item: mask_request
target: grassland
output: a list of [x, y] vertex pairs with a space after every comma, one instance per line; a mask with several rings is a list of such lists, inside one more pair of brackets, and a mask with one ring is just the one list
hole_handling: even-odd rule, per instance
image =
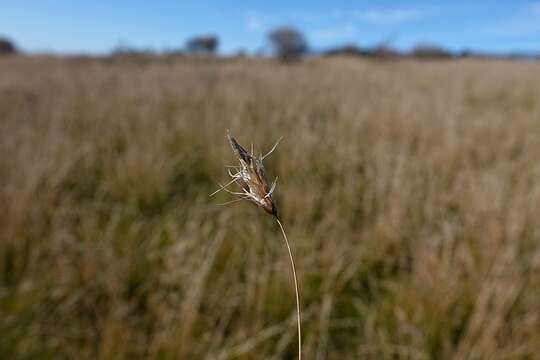
[[534, 359], [540, 350], [540, 63], [469, 60], [430, 62], [407, 61], [383, 62], [342, 58], [308, 60], [290, 67], [264, 60], [209, 61], [198, 62], [187, 59], [106, 60], [9, 57], [0, 60], [0, 358], [157, 359], [291, 359], [295, 357], [295, 303], [288, 260], [277, 225], [252, 204], [237, 204], [225, 209], [214, 204], [230, 199], [224, 194], [215, 199], [207, 196], [226, 175], [223, 165], [234, 161], [225, 137], [227, 128], [245, 145], [253, 141], [261, 152], [269, 148], [280, 135], [285, 139], [265, 164], [270, 176], [280, 176], [276, 199], [296, 255], [304, 316], [305, 359]]

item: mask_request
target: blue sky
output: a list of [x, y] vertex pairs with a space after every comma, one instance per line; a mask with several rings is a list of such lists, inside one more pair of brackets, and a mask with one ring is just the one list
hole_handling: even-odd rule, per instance
[[345, 43], [355, 43], [361, 46], [369, 46], [382, 42], [388, 42], [397, 48], [406, 49], [420, 42], [437, 43], [454, 50], [465, 48], [496, 52], [515, 51], [540, 51], [540, 0], [490, 1], [399, 1], [395, 0], [367, 1], [336, 0], [332, 1], [306, 0], [287, 1], [283, 0], [262, 1], [154, 0], [4, 0], [0, 7], [0, 36], [10, 37], [24, 50], [32, 52], [49, 51], [63, 53], [104, 53], [119, 44], [163, 50], [183, 46], [187, 38], [195, 34], [218, 34], [220, 38], [220, 51], [230, 53], [242, 48], [253, 51], [264, 46], [267, 30], [280, 25], [293, 25], [304, 32], [312, 48], [321, 49]]

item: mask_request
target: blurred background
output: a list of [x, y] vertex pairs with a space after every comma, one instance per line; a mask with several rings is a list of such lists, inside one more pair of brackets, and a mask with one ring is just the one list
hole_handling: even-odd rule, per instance
[[287, 252], [275, 221], [250, 203], [217, 206], [232, 198], [226, 193], [208, 197], [228, 177], [225, 166], [236, 162], [226, 139], [227, 128], [244, 145], [265, 154], [280, 136], [285, 138], [265, 163], [270, 180], [278, 176], [277, 203], [296, 258], [303, 315], [304, 357], [311, 359], [537, 359], [540, 348], [540, 5], [538, 1], [444, 2], [353, 1], [241, 2], [117, 0], [113, 2], [31, 0], [1, 4], [0, 18], [0, 359], [296, 359], [296, 317], [294, 290]]

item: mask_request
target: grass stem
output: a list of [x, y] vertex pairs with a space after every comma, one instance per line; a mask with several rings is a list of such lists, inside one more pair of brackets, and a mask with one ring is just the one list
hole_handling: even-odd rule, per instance
[[301, 316], [299, 296], [299, 289], [297, 279], [296, 269], [295, 264], [290, 245], [282, 224], [278, 218], [276, 218], [277, 222], [279, 225], [282, 232], [289, 255], [293, 274], [295, 289], [296, 300], [297, 314], [298, 338], [298, 359], [301, 360], [302, 355], [301, 342]]

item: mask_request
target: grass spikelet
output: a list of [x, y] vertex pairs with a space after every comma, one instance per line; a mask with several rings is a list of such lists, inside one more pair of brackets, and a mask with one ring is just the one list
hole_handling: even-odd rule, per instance
[[[263, 160], [275, 150], [281, 140], [281, 137], [267, 154], [256, 157], [253, 152], [253, 148], [250, 153], [238, 143], [234, 137], [227, 133], [228, 140], [239, 162], [239, 166], [228, 166], [228, 172], [231, 180], [224, 185], [220, 184], [220, 188], [209, 196], [212, 196], [223, 190], [233, 195], [239, 197], [222, 205], [238, 202], [244, 200], [250, 201], [260, 207], [267, 213], [275, 217], [282, 233], [289, 256], [293, 275], [295, 290], [297, 313], [298, 341], [298, 359], [301, 360], [302, 354], [301, 343], [301, 316], [298, 284], [295, 264], [294, 259], [288, 239], [283, 226], [279, 218], [276, 204], [273, 196], [277, 182], [277, 177], [271, 185], [269, 184], [263, 164]], [[232, 191], [227, 188], [234, 183], [240, 187], [241, 191]]]

